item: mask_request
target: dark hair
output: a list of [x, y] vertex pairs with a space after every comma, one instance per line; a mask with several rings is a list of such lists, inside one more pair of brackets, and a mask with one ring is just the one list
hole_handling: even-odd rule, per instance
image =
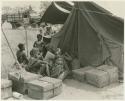
[[24, 46], [24, 44], [20, 43], [18, 45], [19, 50], [20, 48], [21, 50]]
[[41, 34], [37, 34], [37, 38], [41, 37], [42, 39], [42, 35]]
[[46, 27], [47, 31], [50, 30], [52, 29], [50, 28], [52, 27], [48, 26]]
[[38, 51], [38, 49], [37, 48], [33, 48], [30, 52], [30, 56], [35, 56], [35, 55]]

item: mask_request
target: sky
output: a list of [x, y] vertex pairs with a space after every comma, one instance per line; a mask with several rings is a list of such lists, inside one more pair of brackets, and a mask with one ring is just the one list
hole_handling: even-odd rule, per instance
[[[123, 1], [93, 1], [96, 3], [106, 9], [113, 13], [113, 14], [118, 16], [124, 18], [125, 14], [125, 2]], [[36, 11], [41, 9], [39, 9], [40, 7], [40, 1], [3, 1], [2, 3], [2, 7], [7, 6], [14, 7], [12, 8], [17, 7], [22, 7], [31, 5], [31, 6], [35, 8]]]

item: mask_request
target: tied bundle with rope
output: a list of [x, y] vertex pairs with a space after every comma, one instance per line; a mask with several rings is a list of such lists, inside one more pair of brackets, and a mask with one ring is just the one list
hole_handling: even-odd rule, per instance
[[105, 65], [103, 65], [96, 68], [92, 69], [91, 69], [85, 72], [86, 80], [88, 83], [100, 88], [104, 87], [113, 83], [119, 82], [118, 81], [118, 68], [116, 67]]
[[28, 96], [35, 99], [47, 99], [51, 98], [60, 94], [62, 90], [62, 80], [57, 79], [48, 77], [44, 77], [40, 78], [36, 80], [34, 80], [28, 83]]

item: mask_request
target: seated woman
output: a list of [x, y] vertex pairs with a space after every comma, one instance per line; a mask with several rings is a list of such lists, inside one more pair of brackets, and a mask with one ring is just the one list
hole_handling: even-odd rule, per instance
[[56, 54], [55, 62], [53, 67], [50, 71], [51, 77], [58, 78], [62, 80], [64, 80], [67, 76], [69, 73], [69, 69], [64, 57], [62, 54], [61, 50], [59, 49], [57, 49]]
[[48, 66], [44, 66], [48, 64], [44, 61], [40, 60], [38, 56], [39, 52], [37, 48], [33, 48], [30, 52], [30, 57], [28, 65], [26, 69], [28, 71], [34, 73], [38, 73], [44, 75], [49, 75], [46, 73], [49, 73], [45, 70], [47, 70], [46, 67]]

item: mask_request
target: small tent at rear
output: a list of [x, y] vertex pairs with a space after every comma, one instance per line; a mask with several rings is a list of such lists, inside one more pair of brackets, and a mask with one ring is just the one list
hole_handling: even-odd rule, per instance
[[75, 2], [75, 6], [73, 8], [64, 25], [60, 32], [53, 36], [51, 44], [52, 45], [55, 47], [57, 47], [61, 48], [63, 52], [68, 52], [71, 56], [76, 55], [78, 58], [81, 64], [81, 67], [90, 65], [93, 66], [98, 66], [104, 64], [111, 64], [116, 66], [120, 68], [119, 69], [120, 76], [123, 76], [123, 53], [124, 33], [124, 23], [123, 19], [117, 17], [112, 15], [111, 13], [92, 2]]

